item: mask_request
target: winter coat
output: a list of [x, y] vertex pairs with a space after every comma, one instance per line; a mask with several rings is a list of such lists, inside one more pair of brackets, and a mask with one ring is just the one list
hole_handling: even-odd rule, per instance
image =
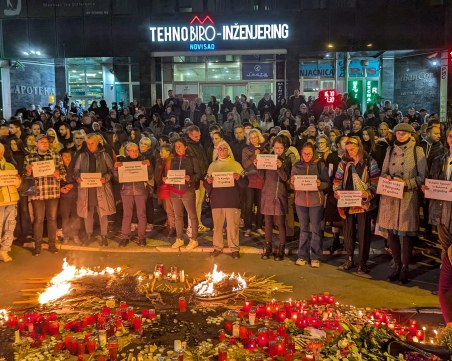
[[[100, 150], [94, 154], [96, 159], [96, 173], [101, 173], [103, 178], [107, 181], [101, 186], [96, 188], [97, 194], [97, 209], [100, 217], [113, 214], [116, 212], [115, 203], [111, 185], [113, 162], [110, 156], [102, 150]], [[78, 191], [77, 212], [80, 217], [85, 218], [88, 216], [88, 192], [89, 188], [83, 188], [79, 187]], [[89, 173], [89, 156], [87, 152], [82, 152], [75, 161], [74, 172], [74, 176], [78, 179], [81, 173]]]
[[421, 141], [420, 145], [424, 151], [425, 155], [427, 159], [427, 169], [430, 170], [433, 160], [439, 156], [439, 155], [443, 154], [444, 150], [442, 143], [440, 141], [433, 143], [429, 142], [425, 139]]
[[[451, 233], [452, 229], [452, 202], [440, 200], [430, 199], [429, 202], [429, 218], [428, 223], [437, 226], [441, 224], [445, 226]], [[447, 149], [445, 153], [435, 158], [432, 162], [428, 178], [430, 179], [443, 180], [447, 180], [447, 168], [449, 161], [450, 153]]]
[[[148, 182], [131, 182], [119, 183], [119, 175], [118, 168], [114, 167], [113, 170], [113, 175], [120, 185], [120, 194], [123, 196], [140, 196], [147, 195], [152, 192], [154, 181], [154, 171], [151, 163], [147, 166], [148, 178]], [[125, 157], [121, 162], [130, 162], [143, 161], [146, 159], [141, 155], [137, 158], [133, 159], [129, 157]]]
[[193, 157], [197, 159], [201, 173], [201, 178], [203, 178], [204, 177], [206, 173], [210, 163], [209, 163], [207, 154], [205, 148], [204, 149], [201, 143], [202, 142], [196, 142], [191, 139], [187, 136], [186, 141], [188, 146]]
[[[19, 200], [19, 195], [18, 188], [21, 184], [19, 177], [17, 180], [17, 187], [13, 186], [0, 186], [0, 206], [5, 206], [17, 204]], [[14, 170], [17, 168], [13, 164], [6, 162], [6, 160], [3, 156], [0, 160], [0, 171], [5, 170]]]
[[[249, 145], [242, 150], [242, 165], [249, 179], [249, 188], [262, 189], [263, 185], [263, 179], [258, 175], [256, 167], [254, 165], [254, 161], [256, 158], [255, 150], [257, 149], [253, 145]], [[260, 146], [261, 154], [267, 153], [267, 152], [263, 145]]]
[[167, 177], [167, 171], [170, 167], [172, 156], [168, 159], [162, 159], [159, 155], [156, 159], [156, 164], [154, 172], [154, 176], [155, 184], [158, 189], [157, 194], [159, 199], [170, 199], [171, 185], [163, 183], [163, 177]]
[[402, 199], [381, 195], [380, 200], [378, 222], [382, 231], [386, 231], [397, 234], [401, 236], [412, 236], [416, 235], [419, 227], [419, 200], [418, 191], [420, 187], [424, 182], [427, 169], [427, 164], [424, 152], [421, 147], [416, 146], [412, 141], [402, 145], [395, 144], [388, 148], [381, 173], [382, 178], [388, 175], [403, 178], [405, 184], [405, 188]]
[[320, 185], [318, 191], [305, 191], [295, 190], [295, 205], [305, 207], [314, 207], [323, 206], [325, 197], [323, 191], [327, 189], [330, 184], [330, 180], [328, 174], [328, 169], [323, 161], [319, 160], [313, 160], [307, 164], [304, 160], [301, 160], [292, 166], [291, 176], [300, 175], [315, 175], [320, 181]]
[[286, 157], [280, 159], [283, 163], [281, 167], [276, 170], [258, 170], [258, 175], [264, 179], [264, 183], [261, 195], [261, 214], [266, 215], [286, 215], [288, 212], [288, 192], [287, 185], [291, 168], [290, 160]]
[[195, 191], [199, 185], [202, 176], [198, 160], [194, 157], [188, 154], [181, 157], [177, 155], [174, 156], [171, 161], [170, 170], [185, 170], [186, 175], [190, 176], [190, 181], [186, 181], [184, 185], [172, 185], [171, 188], [172, 193], [182, 194], [188, 191]]

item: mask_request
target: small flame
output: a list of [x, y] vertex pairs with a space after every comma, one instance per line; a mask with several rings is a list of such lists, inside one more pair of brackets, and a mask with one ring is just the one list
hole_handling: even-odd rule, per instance
[[229, 275], [221, 271], [217, 271], [217, 266], [215, 263], [212, 273], [205, 274], [207, 279], [194, 286], [194, 292], [198, 295], [204, 297], [213, 297], [218, 295], [218, 290], [216, 290], [215, 285], [225, 280], [237, 280], [237, 286], [232, 288], [231, 292], [239, 292], [247, 287], [246, 281], [242, 278], [240, 274], [235, 275], [235, 272]]
[[71, 265], [64, 259], [62, 268], [63, 270], [58, 274], [52, 278], [49, 285], [44, 292], [40, 294], [38, 300], [40, 304], [45, 304], [51, 301], [53, 301], [62, 297], [71, 291], [71, 283], [70, 281], [87, 276], [95, 276], [112, 275], [121, 271], [120, 267], [115, 268], [108, 267], [98, 272], [92, 270], [84, 267], [81, 268]]

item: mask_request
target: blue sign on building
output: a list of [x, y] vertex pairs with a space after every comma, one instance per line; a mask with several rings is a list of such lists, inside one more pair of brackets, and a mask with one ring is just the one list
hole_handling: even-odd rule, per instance
[[273, 79], [273, 63], [242, 63], [242, 80], [266, 80]]
[[334, 67], [333, 63], [303, 63], [299, 65], [299, 77], [313, 77], [330, 78], [334, 78]]
[[380, 59], [364, 59], [366, 60], [358, 59], [354, 59], [349, 62], [348, 73], [349, 77], [373, 77], [378, 78], [380, 75]]

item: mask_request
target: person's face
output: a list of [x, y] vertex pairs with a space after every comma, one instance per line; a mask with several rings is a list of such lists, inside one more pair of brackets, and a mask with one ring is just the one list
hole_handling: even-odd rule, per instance
[[34, 136], [38, 135], [39, 133], [40, 135], [41, 130], [39, 125], [37, 124], [33, 124], [31, 128], [31, 131]]
[[402, 131], [396, 131], [396, 137], [397, 141], [401, 142], [405, 142], [408, 141], [411, 136], [411, 134], [410, 132]]
[[318, 143], [318, 146], [319, 150], [323, 152], [327, 150], [327, 148], [328, 148], [326, 139], [322, 138], [320, 138], [317, 143]]
[[136, 159], [138, 157], [139, 153], [138, 147], [136, 146], [128, 146], [126, 150], [127, 155], [131, 158], [134, 159]]
[[253, 132], [249, 137], [250, 144], [251, 144], [256, 147], [260, 146], [259, 145], [259, 135], [255, 132]]
[[236, 128], [234, 131], [234, 135], [236, 140], [239, 141], [243, 141], [243, 140], [245, 137], [245, 132], [243, 128]]
[[447, 144], [448, 144], [450, 149], [452, 149], [452, 131], [450, 131], [447, 136]]
[[63, 163], [67, 168], [70, 164], [72, 159], [71, 153], [67, 152], [62, 154], [62, 159]]
[[341, 150], [344, 151], [345, 149], [346, 144], [348, 140], [348, 138], [347, 137], [343, 137], [340, 142], [339, 145]]
[[99, 142], [97, 138], [88, 138], [86, 141], [87, 149], [88, 147], [89, 152], [94, 153], [98, 150], [98, 146]]
[[50, 146], [49, 141], [47, 138], [43, 138], [38, 141], [37, 142], [37, 147], [38, 151], [39, 151], [43, 153], [48, 151]]
[[65, 137], [67, 135], [68, 131], [66, 127], [64, 126], [60, 126], [59, 128], [59, 132], [61, 136]]
[[170, 155], [170, 151], [166, 149], [161, 149], [159, 153], [160, 153], [160, 157], [163, 159], [167, 159]]
[[135, 140], [136, 136], [136, 133], [133, 129], [130, 134], [131, 139], [134, 140]]
[[393, 116], [392, 115], [392, 109], [388, 109], [386, 112], [386, 116], [389, 117]]
[[218, 158], [223, 159], [225, 159], [229, 157], [229, 150], [228, 146], [224, 145], [221, 145], [217, 148]]
[[133, 125], [132, 124], [128, 124], [126, 127], [126, 131], [129, 132], [131, 132], [133, 128]]
[[216, 145], [220, 143], [222, 139], [218, 134], [213, 134], [212, 137], [212, 142], [215, 146]]
[[305, 105], [301, 105], [300, 107], [300, 111], [302, 114], [306, 114], [307, 112], [307, 107]]
[[428, 134], [432, 142], [438, 142], [440, 139], [441, 135], [440, 128], [438, 127], [433, 127]]
[[345, 148], [351, 158], [356, 158], [358, 155], [359, 149], [358, 145], [352, 144], [353, 143], [349, 143], [345, 145]]
[[31, 136], [27, 137], [27, 147], [30, 148], [35, 147], [36, 145], [36, 141], [34, 136]]
[[197, 130], [190, 132], [189, 134], [189, 138], [195, 142], [199, 142], [201, 138], [201, 135], [200, 131], [195, 131]]
[[284, 145], [276, 141], [273, 147], [274, 154], [280, 156], [284, 154]]
[[123, 113], [125, 116], [129, 114], [129, 109], [128, 108], [124, 108], [123, 111]]
[[20, 128], [12, 124], [10, 124], [9, 127], [9, 132], [11, 135], [15, 135], [18, 131]]
[[306, 147], [302, 149], [301, 155], [304, 162], [309, 163], [312, 159], [314, 154], [312, 149], [310, 147]]
[[369, 141], [370, 139], [370, 137], [367, 131], [363, 131], [363, 137], [364, 141]]
[[74, 137], [74, 142], [76, 145], [77, 146], [81, 146], [84, 141], [85, 138], [84, 137], [82, 134], [76, 134]]
[[290, 121], [289, 120], [288, 118], [285, 118], [283, 122], [283, 123], [286, 127], [289, 126]]
[[100, 125], [98, 123], [94, 123], [96, 124], [93, 124], [93, 130], [97, 132], [98, 131], [100, 131]]
[[324, 131], [325, 129], [325, 122], [321, 121], [318, 123], [319, 132], [320, 131]]
[[41, 121], [45, 122], [44, 121], [48, 118], [47, 117], [45, 113], [41, 113], [40, 116]]
[[294, 95], [297, 97], [299, 94], [299, 90], [294, 90]]
[[10, 144], [12, 152], [13, 151], [14, 153], [14, 151], [18, 151], [18, 147], [16, 141], [12, 140], [11, 140]]
[[388, 135], [389, 129], [387, 126], [384, 125], [379, 127], [379, 133], [381, 137], [386, 137]]
[[308, 135], [311, 137], [315, 137], [316, 133], [316, 128], [314, 127], [309, 127], [308, 130]]
[[411, 108], [408, 110], [408, 114], [411, 116], [413, 116], [415, 113], [415, 109]]
[[181, 156], [185, 155], [187, 147], [181, 142], [179, 141], [177, 141], [174, 146], [175, 151], [177, 155]]
[[173, 91], [168, 91], [168, 96], [169, 98], [173, 97]]
[[334, 132], [330, 132], [329, 137], [331, 144], [334, 144], [337, 137], [336, 133]]
[[353, 123], [353, 129], [355, 132], [361, 130], [362, 124], [359, 120], [355, 120]]
[[113, 112], [111, 113], [110, 114], [111, 119], [116, 119], [116, 112]]
[[53, 113], [55, 118], [58, 118], [60, 116], [60, 112], [58, 111], [56, 111]]
[[140, 152], [143, 153], [147, 152], [150, 148], [151, 147], [147, 144], [149, 143], [142, 142], [144, 143], [140, 143]]

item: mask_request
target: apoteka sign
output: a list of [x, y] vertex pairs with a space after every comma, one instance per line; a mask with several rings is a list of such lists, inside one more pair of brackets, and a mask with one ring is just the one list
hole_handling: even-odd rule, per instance
[[151, 26], [149, 29], [151, 33], [151, 41], [154, 43], [165, 43], [186, 42], [189, 51], [206, 51], [216, 50], [218, 41], [230, 42], [252, 40], [259, 41], [285, 39], [289, 38], [289, 25], [285, 23], [241, 24], [237, 23], [220, 25], [216, 24], [210, 16], [206, 16], [202, 19], [195, 15], [190, 21], [188, 25], [182, 26]]

